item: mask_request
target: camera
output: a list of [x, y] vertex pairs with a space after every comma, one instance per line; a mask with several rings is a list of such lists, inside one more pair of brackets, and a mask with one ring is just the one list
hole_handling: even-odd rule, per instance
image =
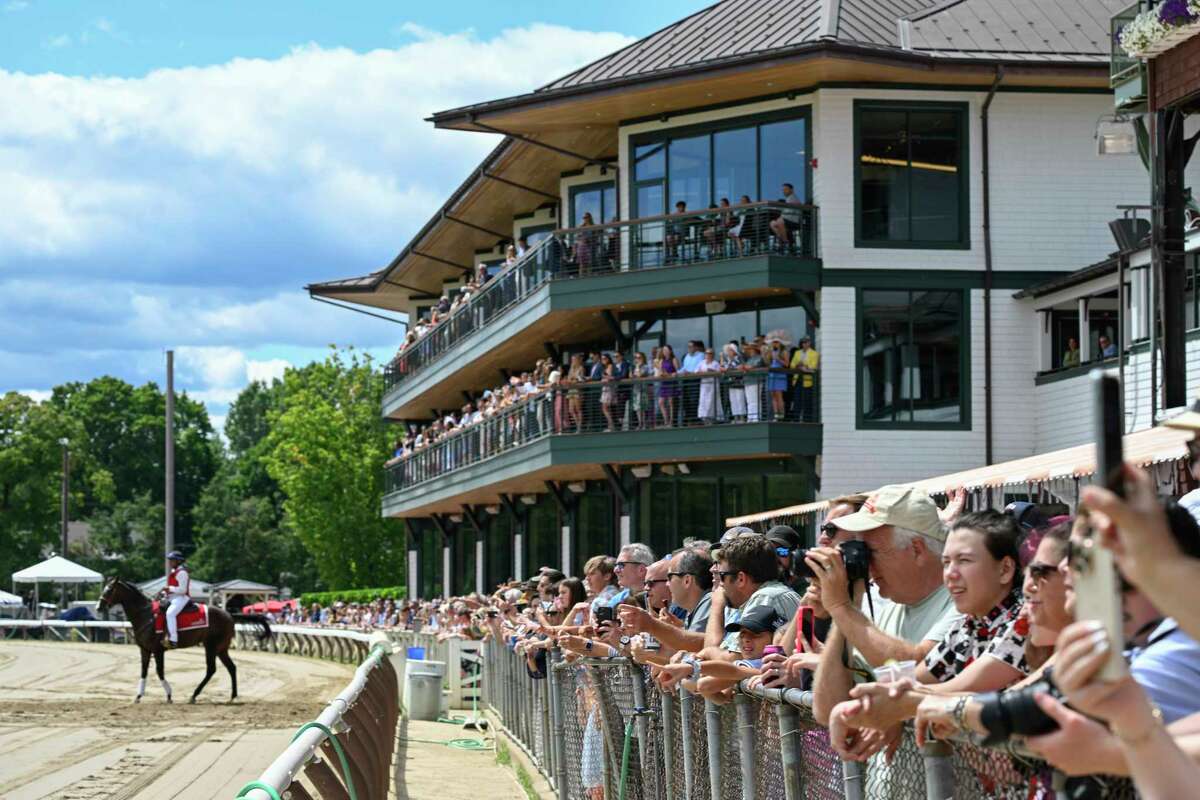
[[[848, 540], [838, 545], [849, 580], [852, 584], [856, 581], [869, 579], [870, 552], [864, 542], [856, 540]], [[797, 548], [791, 552], [789, 567], [793, 574], [809, 579], [817, 577], [805, 560], [810, 548]]]

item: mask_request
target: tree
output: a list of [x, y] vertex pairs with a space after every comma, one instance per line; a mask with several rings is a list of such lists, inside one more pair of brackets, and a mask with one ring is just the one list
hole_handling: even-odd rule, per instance
[[136, 582], [163, 575], [165, 538], [163, 521], [165, 512], [164, 505], [153, 500], [148, 492], [129, 500], [118, 501], [112, 508], [98, 511], [89, 518], [90, 532], [86, 550], [79, 559], [106, 575], [116, 575]]
[[60, 532], [60, 500], [62, 460], [60, 439], [71, 439], [83, 435], [79, 423], [48, 404], [40, 404], [21, 394], [10, 392], [0, 397], [0, 575], [6, 576], [39, 560], [44, 550], [58, 541]]
[[[80, 505], [73, 507], [73, 515], [81, 519], [114, 507], [113, 503], [133, 501], [147, 494], [154, 502], [164, 503], [165, 415], [165, 395], [154, 382], [137, 387], [110, 376], [102, 376], [84, 384], [76, 382], [55, 386], [49, 403], [82, 426], [82, 433], [72, 438], [71, 451], [86, 454], [89, 474], [96, 476], [85, 483]], [[220, 464], [220, 447], [203, 404], [182, 394], [177, 397], [175, 423], [177, 542], [191, 542], [192, 526], [190, 513]]]
[[270, 415], [268, 471], [285, 493], [284, 508], [288, 519], [307, 549], [314, 555], [322, 581], [331, 588], [351, 588], [397, 584], [405, 561], [404, 539], [397, 521], [382, 518], [383, 475], [382, 462], [389, 445], [386, 429], [379, 415], [383, 389], [381, 375], [373, 369], [371, 357], [334, 349], [324, 361], [286, 372], [283, 381], [281, 410]]

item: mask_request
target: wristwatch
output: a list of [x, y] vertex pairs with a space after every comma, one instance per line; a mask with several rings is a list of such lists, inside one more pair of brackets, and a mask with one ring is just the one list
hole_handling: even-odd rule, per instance
[[591, 639], [587, 639], [584, 648], [587, 652], [591, 652], [593, 648], [593, 642]]
[[619, 640], [620, 644], [624, 647], [628, 647], [631, 640], [629, 636], [625, 635], [622, 635]]

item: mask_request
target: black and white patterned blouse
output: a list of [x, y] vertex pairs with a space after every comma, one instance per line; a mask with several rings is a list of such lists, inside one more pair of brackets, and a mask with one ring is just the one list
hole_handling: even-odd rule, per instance
[[1024, 624], [1018, 624], [1023, 601], [1019, 588], [1015, 587], [1004, 600], [982, 617], [964, 616], [925, 657], [925, 666], [938, 682], [946, 682], [957, 676], [978, 658], [987, 655], [1009, 665], [1025, 676], [1030, 671], [1025, 656], [1026, 631]]

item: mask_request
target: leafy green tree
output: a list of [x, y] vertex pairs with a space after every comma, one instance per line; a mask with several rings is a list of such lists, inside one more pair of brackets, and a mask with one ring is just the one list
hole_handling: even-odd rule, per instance
[[132, 499], [118, 501], [112, 508], [98, 511], [89, 518], [90, 532], [85, 552], [80, 560], [107, 576], [116, 575], [134, 581], [142, 581], [161, 575], [164, 569], [164, 505], [153, 500], [148, 492]]
[[[82, 425], [82, 433], [72, 437], [71, 450], [86, 455], [88, 480], [84, 482], [80, 506], [73, 508], [72, 517], [83, 518], [115, 507], [114, 503], [134, 501], [147, 494], [153, 502], [164, 503], [165, 415], [165, 395], [154, 382], [135, 387], [115, 377], [103, 376], [84, 383], [67, 383], [54, 388], [50, 404]], [[175, 440], [176, 466], [176, 541], [182, 544], [192, 541], [191, 511], [220, 464], [220, 444], [214, 433], [205, 406], [182, 393], [176, 397]]]
[[[79, 423], [53, 406], [35, 401], [14, 391], [0, 396], [0, 575], [7, 576], [40, 560], [45, 549], [52, 548], [60, 536], [60, 503], [62, 460], [61, 439], [70, 440], [83, 435]], [[80, 498], [83, 493], [76, 488], [73, 497]]]
[[334, 349], [324, 361], [286, 372], [283, 382], [281, 411], [270, 415], [268, 471], [284, 491], [287, 520], [315, 558], [322, 581], [333, 589], [400, 584], [405, 558], [404, 538], [398, 522], [380, 517], [384, 476], [381, 464], [388, 450], [388, 436], [379, 412], [382, 396], [382, 380], [369, 356]]

